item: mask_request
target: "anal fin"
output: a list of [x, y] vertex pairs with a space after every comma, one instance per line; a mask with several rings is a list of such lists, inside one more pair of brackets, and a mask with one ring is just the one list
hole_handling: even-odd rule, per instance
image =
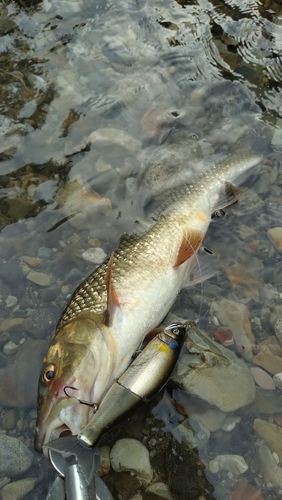
[[175, 270], [183, 263], [193, 256], [197, 251], [201, 244], [203, 240], [204, 235], [201, 230], [193, 229], [187, 229], [183, 234], [182, 241], [178, 253], [176, 261], [173, 267]]
[[200, 283], [205, 281], [219, 272], [220, 272], [220, 263], [218, 257], [212, 251], [205, 247], [201, 247], [196, 255], [193, 256], [191, 260], [191, 264], [189, 268], [183, 284], [183, 288]]

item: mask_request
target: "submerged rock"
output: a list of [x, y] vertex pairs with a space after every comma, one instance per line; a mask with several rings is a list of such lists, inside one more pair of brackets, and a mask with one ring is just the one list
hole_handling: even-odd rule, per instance
[[252, 402], [255, 397], [255, 384], [249, 369], [244, 362], [240, 359], [232, 352], [220, 345], [216, 344], [216, 348], [218, 352], [209, 352], [209, 357], [204, 362], [200, 360], [202, 355], [192, 354], [182, 354], [173, 373], [172, 378], [178, 385], [189, 393], [195, 395], [220, 409], [225, 412], [231, 412]]
[[270, 449], [273, 454], [273, 452], [277, 453], [280, 462], [282, 462], [282, 429], [279, 425], [273, 424], [262, 419], [256, 418], [254, 421], [253, 427], [256, 432], [259, 436], [259, 437], [263, 439], [265, 443]]
[[44, 273], [32, 270], [27, 274], [26, 278], [36, 284], [43, 287], [47, 287], [51, 285], [51, 277], [48, 275]]
[[253, 377], [256, 383], [262, 388], [268, 390], [275, 390], [276, 388], [274, 382], [268, 373], [262, 369], [258, 367], [251, 367], [250, 370]]
[[230, 472], [236, 476], [244, 473], [248, 470], [248, 466], [243, 457], [239, 455], [230, 454], [221, 455], [217, 456], [214, 460], [210, 461], [209, 466], [210, 472], [217, 472], [220, 470], [226, 470]]
[[259, 352], [253, 357], [253, 362], [258, 365], [260, 366], [269, 372], [274, 375], [278, 373], [282, 372], [282, 357], [276, 355], [271, 352], [269, 348], [265, 345], [261, 345], [260, 348]]
[[16, 476], [25, 472], [35, 463], [35, 455], [18, 439], [9, 436], [5, 434], [0, 434], [0, 476], [5, 476], [6, 475], [12, 477]]
[[249, 361], [252, 359], [252, 347], [255, 343], [255, 339], [251, 327], [248, 316], [248, 310], [244, 304], [235, 302], [227, 299], [222, 299], [219, 304], [219, 308], [217, 312], [217, 316], [222, 326], [229, 328], [232, 331], [234, 340], [236, 344], [242, 351], [241, 353], [243, 357]]
[[271, 483], [275, 487], [282, 488], [282, 467], [278, 466], [275, 459], [272, 454], [270, 450], [266, 445], [262, 445], [259, 449], [259, 458], [261, 463], [261, 467], [264, 480], [267, 483]]
[[92, 144], [95, 149], [101, 150], [107, 152], [110, 150], [112, 155], [114, 155], [113, 147], [116, 153], [118, 150], [120, 153], [124, 153], [124, 151], [135, 152], [139, 151], [141, 148], [141, 143], [139, 140], [135, 139], [125, 132], [111, 127], [106, 128], [102, 128], [95, 131], [88, 137], [87, 142]]
[[268, 229], [267, 234], [269, 239], [275, 248], [278, 252], [282, 253], [282, 227], [276, 227]]
[[[18, 481], [12, 482], [7, 485], [1, 490], [4, 495], [4, 496], [10, 494], [12, 499], [19, 500], [24, 499], [28, 493], [32, 491], [34, 487], [38, 480], [37, 478], [25, 478]], [[8, 496], [7, 499], [9, 498]]]

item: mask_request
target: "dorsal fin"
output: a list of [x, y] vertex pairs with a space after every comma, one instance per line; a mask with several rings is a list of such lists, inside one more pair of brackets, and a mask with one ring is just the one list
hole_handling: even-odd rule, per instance
[[108, 265], [106, 277], [107, 300], [107, 308], [105, 312], [104, 319], [104, 323], [106, 326], [110, 326], [114, 311], [116, 307], [120, 307], [120, 303], [118, 299], [118, 297], [112, 283], [112, 271], [114, 255], [113, 251], [108, 262]]
[[204, 234], [200, 231], [196, 229], [186, 229], [183, 233], [183, 237], [178, 253], [176, 261], [173, 267], [175, 269], [179, 267], [183, 263], [194, 255], [197, 251], [203, 240]]

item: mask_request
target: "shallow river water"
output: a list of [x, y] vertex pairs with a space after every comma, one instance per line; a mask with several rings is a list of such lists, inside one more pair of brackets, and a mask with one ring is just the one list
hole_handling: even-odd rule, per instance
[[[0, 259], [0, 438], [7, 435], [18, 441], [0, 443], [0, 492], [5, 500], [45, 498], [55, 476], [47, 459], [33, 451], [37, 382], [41, 363], [52, 333], [72, 291], [116, 246], [122, 234], [133, 232], [138, 218], [143, 217], [161, 191], [245, 148], [261, 154], [264, 160], [240, 181], [246, 191], [237, 204], [213, 218], [204, 242], [218, 257], [221, 269], [209, 280], [184, 290], [177, 300], [174, 311], [183, 318], [198, 319], [201, 330], [227, 351], [228, 369], [196, 352], [202, 367], [192, 366], [202, 380], [186, 391], [178, 385], [183, 365], [161, 395], [103, 438], [104, 453], [120, 438], [137, 439], [146, 446], [153, 475], [152, 481], [133, 470], [117, 472], [105, 464], [103, 479], [116, 499], [258, 500], [282, 498], [282, 412], [281, 395], [282, 373], [282, 70], [282, 8], [279, 1], [261, 0], [119, 0], [48, 0], [33, 2], [21, 0], [0, 4]], [[18, 455], [19, 440], [26, 445]]]

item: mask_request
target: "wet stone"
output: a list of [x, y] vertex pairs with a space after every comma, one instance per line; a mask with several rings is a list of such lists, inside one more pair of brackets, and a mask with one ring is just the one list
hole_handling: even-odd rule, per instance
[[101, 264], [105, 259], [107, 255], [101, 247], [97, 247], [95, 248], [90, 248], [84, 252], [82, 253], [82, 257], [85, 261], [90, 262], [96, 263], [97, 264]]
[[275, 390], [275, 385], [270, 375], [265, 371], [258, 367], [251, 367], [250, 370], [255, 381], [261, 388], [268, 390]]
[[243, 360], [239, 359], [234, 353], [218, 344], [215, 346], [220, 350], [221, 354], [212, 353], [209, 359], [203, 362], [200, 356], [195, 354], [184, 354], [180, 357], [172, 376], [173, 381], [178, 384], [181, 388], [215, 406], [224, 412], [231, 412], [252, 402], [255, 397], [255, 386], [254, 381], [249, 369]]
[[18, 500], [24, 499], [34, 488], [34, 487], [38, 480], [37, 478], [25, 478], [18, 481], [12, 482], [6, 485], [2, 490], [3, 495], [10, 494], [13, 499]]
[[46, 247], [40, 247], [37, 252], [37, 256], [41, 259], [50, 259], [53, 253], [51, 249]]
[[225, 470], [231, 473], [236, 476], [240, 475], [244, 473], [248, 470], [248, 466], [243, 457], [239, 455], [227, 454], [217, 456], [214, 460], [210, 461], [209, 466], [210, 471], [216, 470], [218, 467], [218, 470]]
[[6, 306], [9, 308], [15, 306], [18, 302], [18, 301], [17, 297], [9, 295], [8, 296], [6, 300]]
[[30, 281], [38, 285], [43, 287], [47, 287], [51, 285], [51, 277], [48, 275], [44, 273], [32, 270], [27, 274], [26, 278]]
[[259, 457], [261, 465], [262, 473], [265, 483], [271, 483], [275, 487], [282, 488], [282, 467], [278, 466], [274, 457], [269, 448], [265, 445], [261, 445], [259, 449]]
[[13, 477], [23, 473], [27, 471], [34, 464], [36, 459], [34, 454], [19, 440], [15, 438], [8, 436], [4, 434], [0, 434], [0, 475], [5, 475]]
[[263, 368], [267, 371], [274, 375], [282, 372], [282, 357], [273, 354], [270, 350], [266, 345], [260, 345], [259, 347], [259, 351], [253, 358], [253, 362]]
[[[221, 324], [222, 325], [229, 328], [232, 331], [234, 340], [237, 346], [241, 348], [243, 347], [245, 350], [255, 344], [255, 340], [252, 331], [250, 323], [248, 317], [248, 310], [244, 304], [225, 299], [222, 299], [219, 304], [219, 308], [217, 312], [217, 316]], [[247, 354], [251, 355], [251, 351]]]
[[278, 389], [282, 389], [282, 373], [278, 373], [273, 376], [273, 381], [275, 385]]
[[270, 449], [273, 454], [274, 451], [278, 455], [280, 463], [282, 462], [282, 427], [276, 424], [273, 424], [265, 420], [259, 418], [255, 418], [253, 426], [254, 430]]
[[0, 332], [6, 332], [21, 333], [29, 328], [30, 324], [30, 320], [23, 318], [8, 318], [0, 323]]
[[153, 472], [150, 463], [149, 452], [145, 446], [140, 442], [134, 439], [129, 439], [125, 438], [117, 441], [111, 450], [110, 455], [112, 468], [117, 472], [124, 471], [128, 471], [136, 475], [144, 484], [148, 484], [151, 480], [153, 476]]
[[112, 155], [119, 150], [121, 153], [125, 151], [134, 152], [138, 152], [141, 148], [141, 143], [139, 140], [135, 139], [123, 131], [109, 127], [99, 129], [94, 132], [88, 137], [87, 142], [93, 144], [94, 149], [99, 149], [104, 150], [108, 153], [109, 147]]
[[268, 229], [267, 233], [268, 237], [275, 248], [278, 252], [282, 253], [282, 227], [276, 227]]
[[278, 318], [274, 325], [274, 328], [275, 334], [278, 339], [281, 343], [282, 345], [282, 318]]
[[16, 353], [18, 349], [18, 345], [11, 341], [10, 341], [4, 345], [3, 348], [3, 353], [8, 356]]
[[4, 429], [9, 430], [13, 429], [16, 425], [17, 420], [15, 411], [13, 410], [7, 410], [9, 411], [5, 412], [3, 416], [2, 415], [1, 423]]

